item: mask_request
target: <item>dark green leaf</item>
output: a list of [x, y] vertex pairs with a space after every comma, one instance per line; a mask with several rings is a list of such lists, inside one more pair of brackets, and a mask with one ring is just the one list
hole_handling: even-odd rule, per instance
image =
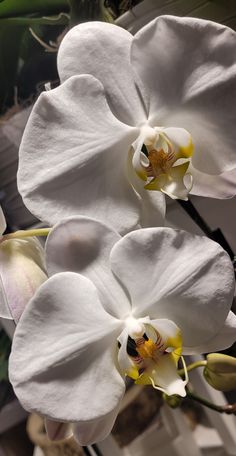
[[56, 14], [62, 12], [68, 12], [69, 9], [67, 0], [35, 0], [31, 1], [27, 0], [3, 0], [0, 5], [0, 17], [3, 18], [19, 16], [22, 16], [30, 14], [47, 15]]
[[16, 17], [12, 18], [0, 19], [0, 28], [4, 25], [32, 25], [36, 24], [49, 25], [67, 25], [69, 21], [69, 17], [68, 15], [64, 13], [60, 13], [59, 15], [53, 16], [31, 17], [26, 17], [28, 16], [22, 17]]

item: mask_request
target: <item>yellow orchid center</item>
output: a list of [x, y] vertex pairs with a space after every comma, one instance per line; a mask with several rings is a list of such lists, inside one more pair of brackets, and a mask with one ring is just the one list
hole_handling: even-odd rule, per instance
[[133, 167], [136, 173], [145, 183], [144, 189], [149, 190], [154, 190], [161, 191], [174, 199], [180, 199], [187, 200], [188, 194], [192, 187], [192, 177], [188, 172], [189, 179], [186, 184], [185, 177], [187, 173], [190, 161], [194, 148], [192, 138], [189, 132], [182, 128], [177, 128], [171, 127], [165, 128], [163, 127], [145, 128], [141, 131], [139, 140], [133, 146], [134, 152], [132, 162]]
[[[178, 362], [181, 356], [182, 346], [182, 340], [181, 333], [178, 327], [174, 323], [165, 321], [164, 336], [151, 324], [140, 324], [138, 321], [136, 325], [132, 324], [132, 329], [129, 325], [128, 337], [125, 342], [119, 344], [119, 363], [121, 368], [125, 374], [135, 380], [135, 383], [144, 385], [151, 384], [154, 388], [159, 389], [169, 395], [174, 394], [178, 394], [183, 397], [186, 393], [185, 388], [187, 381], [180, 378], [177, 371]], [[140, 333], [141, 327], [143, 331]]]
[[155, 343], [152, 339], [145, 340], [145, 338], [141, 338], [137, 340], [135, 340], [136, 345], [136, 349], [139, 355], [144, 359], [149, 358], [155, 360], [157, 360], [163, 353], [165, 349], [165, 345], [160, 335], [158, 333], [157, 335], [157, 339]]
[[166, 152], [162, 149], [158, 150], [154, 149], [149, 150], [148, 153], [148, 157], [150, 165], [147, 167], [146, 172], [148, 177], [152, 177], [155, 178], [164, 173], [164, 174], [168, 173], [168, 171], [172, 166], [176, 159], [174, 151], [169, 148], [170, 149]]

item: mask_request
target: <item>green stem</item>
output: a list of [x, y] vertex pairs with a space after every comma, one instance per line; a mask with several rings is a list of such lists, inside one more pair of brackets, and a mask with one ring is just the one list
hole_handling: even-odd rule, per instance
[[[206, 360], [200, 360], [198, 361], [197, 361], [193, 363], [188, 365], [187, 367], [187, 371], [189, 372], [196, 368], [201, 367], [202, 367], [206, 366], [207, 362]], [[180, 369], [179, 368], [178, 373], [180, 376], [184, 375], [184, 369]]]
[[50, 233], [51, 229], [52, 228], [39, 228], [41, 229], [22, 230], [17, 231], [12, 233], [7, 234], [2, 236], [1, 242], [12, 239], [20, 239], [28, 237], [37, 236], [46, 236]]
[[218, 405], [214, 404], [192, 392], [187, 389], [187, 396], [193, 400], [211, 409], [220, 413], [232, 414], [236, 415], [236, 403], [231, 405], [231, 404], [222, 405]]

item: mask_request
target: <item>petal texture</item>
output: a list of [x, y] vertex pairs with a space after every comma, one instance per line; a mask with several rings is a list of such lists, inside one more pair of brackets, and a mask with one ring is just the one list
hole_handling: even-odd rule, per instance
[[72, 437], [73, 433], [72, 429], [72, 425], [68, 423], [59, 422], [47, 419], [45, 419], [45, 428], [48, 436], [50, 440], [55, 441], [59, 441], [68, 438]]
[[119, 411], [119, 404], [116, 408], [105, 416], [99, 419], [97, 419], [91, 422], [85, 422], [74, 425], [73, 430], [74, 437], [80, 445], [86, 445], [98, 442], [105, 439], [109, 435], [111, 431]]
[[130, 304], [124, 292], [111, 271], [109, 265], [109, 260], [110, 252], [114, 244], [120, 239], [120, 235], [112, 229], [101, 223], [95, 220], [83, 217], [74, 217], [65, 220], [56, 225], [52, 230], [48, 238], [46, 245], [46, 256], [47, 270], [50, 276], [59, 272], [69, 271], [79, 273], [88, 278], [93, 282], [97, 289], [103, 306], [108, 313], [118, 318], [122, 317], [130, 311]]
[[85, 74], [90, 74], [99, 79], [104, 86], [108, 102], [112, 111], [121, 121], [131, 125], [137, 125], [146, 121], [147, 117], [140, 93], [141, 82], [137, 88], [137, 76], [134, 80], [134, 75], [132, 67], [130, 63], [130, 48], [133, 37], [129, 32], [115, 25], [102, 22], [87, 22], [79, 25], [73, 28], [67, 33], [60, 46], [58, 56], [58, 71], [62, 82], [74, 75]]
[[184, 351], [184, 354], [205, 353], [213, 352], [225, 349], [229, 347], [235, 342], [236, 338], [236, 315], [231, 311], [230, 311], [223, 325], [217, 335], [208, 341], [207, 343], [194, 348], [194, 352], [190, 347], [188, 350], [187, 346]]
[[155, 363], [151, 361], [150, 365], [141, 377], [135, 382], [138, 384], [152, 384], [154, 388], [158, 389], [162, 391], [168, 395], [174, 395], [176, 394], [182, 397], [186, 397], [186, 389], [185, 391], [186, 382], [181, 379], [177, 372], [176, 364], [170, 354], [166, 354], [161, 356], [159, 360]]
[[142, 228], [153, 226], [161, 226], [165, 225], [165, 219], [166, 207], [165, 196], [160, 192], [155, 192], [147, 190], [144, 187], [145, 182], [142, 181], [137, 175], [133, 167], [132, 162], [132, 153], [130, 150], [128, 157], [127, 168], [128, 178], [130, 182], [140, 198], [141, 211], [140, 220], [140, 224]]
[[230, 198], [236, 195], [236, 184], [235, 186], [236, 178], [236, 167], [230, 171], [223, 173], [219, 175], [209, 175], [203, 172], [198, 171], [197, 169], [190, 165], [189, 169], [193, 177], [193, 187], [190, 193], [196, 195], [214, 198], [223, 199]]
[[10, 319], [11, 318], [18, 322], [27, 304], [37, 289], [47, 278], [44, 266], [43, 250], [38, 240], [32, 238], [30, 239], [19, 239], [6, 240], [0, 244], [0, 281], [1, 285], [0, 298], [0, 316]]
[[121, 232], [128, 231], [137, 225], [139, 218], [140, 204], [137, 196], [126, 178], [125, 171], [127, 154], [130, 146], [138, 133], [138, 129], [124, 125], [115, 118], [109, 109], [104, 94], [104, 90], [100, 82], [91, 76], [87, 75], [70, 78], [61, 86], [51, 91], [41, 94], [35, 106], [25, 131], [20, 151], [20, 159], [18, 177], [19, 188], [27, 206], [34, 213], [43, 220], [53, 224], [65, 217], [78, 214], [85, 215], [92, 215], [114, 226]]
[[111, 412], [116, 408], [124, 392], [125, 386], [122, 378], [115, 367], [113, 358], [116, 348], [116, 338], [120, 331], [120, 322], [107, 314], [100, 303], [96, 289], [90, 280], [78, 274], [66, 272], [55, 275], [42, 285], [28, 306], [17, 327], [13, 342], [12, 352], [10, 358], [10, 377], [17, 396], [27, 410], [35, 411], [52, 420], [70, 422], [87, 422], [99, 419]]
[[224, 26], [208, 21], [192, 18], [180, 18], [172, 16], [162, 16], [149, 23], [134, 36], [131, 52], [131, 61], [142, 80], [150, 91], [150, 108], [149, 119], [151, 125], [162, 125], [170, 127], [181, 127], [187, 129], [192, 136], [195, 150], [192, 160], [194, 166], [201, 171], [211, 174], [219, 174], [235, 167], [235, 106], [231, 100], [236, 98], [236, 36], [235, 32]]
[[234, 289], [234, 279], [232, 266], [229, 257], [218, 244], [204, 237], [198, 236], [182, 231], [173, 230], [169, 228], [150, 228], [128, 234], [113, 247], [110, 260], [112, 270], [129, 294], [132, 305], [132, 313], [135, 318], [148, 315], [151, 319], [164, 318], [172, 320], [181, 330], [183, 338], [183, 347], [194, 347], [206, 342], [215, 336], [222, 327], [222, 322], [226, 320], [232, 302]]

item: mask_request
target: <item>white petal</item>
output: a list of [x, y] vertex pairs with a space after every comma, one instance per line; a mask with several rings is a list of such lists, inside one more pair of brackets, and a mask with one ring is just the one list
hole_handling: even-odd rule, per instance
[[173, 230], [169, 228], [151, 228], [145, 230], [141, 230], [128, 234], [115, 245], [111, 252], [111, 266], [113, 271], [127, 291], [131, 299], [133, 316], [137, 318], [148, 315], [151, 319], [164, 318], [172, 320], [180, 329], [182, 333], [184, 346], [193, 347], [203, 343], [216, 335], [221, 328], [229, 312], [233, 297], [234, 287], [234, 277], [230, 258], [218, 244], [204, 237], [198, 236], [182, 231]]
[[236, 195], [236, 168], [232, 169], [232, 170], [219, 175], [210, 175], [203, 172], [198, 171], [197, 169], [190, 165], [189, 169], [193, 177], [193, 186], [190, 194], [208, 197], [221, 199], [230, 198]]
[[10, 378], [17, 396], [26, 410], [37, 412], [55, 421], [74, 422], [87, 422], [99, 419], [112, 411], [117, 407], [125, 389], [124, 382], [115, 366], [113, 356], [117, 346], [116, 339], [122, 328], [121, 323], [105, 312], [99, 300], [96, 289], [90, 280], [78, 274], [67, 272], [55, 275], [42, 285], [25, 310], [15, 332], [9, 366]]
[[236, 105], [232, 102], [236, 97], [236, 35], [234, 31], [222, 25], [200, 19], [169, 16], [162, 16], [149, 23], [134, 36], [131, 52], [131, 61], [139, 75], [150, 92], [150, 106], [149, 123], [153, 126], [158, 125], [172, 127], [181, 127], [187, 129], [191, 134], [195, 148], [193, 163], [196, 168], [210, 174], [219, 174], [235, 167], [236, 158], [235, 151], [235, 127]]
[[158, 332], [161, 336], [162, 339], [166, 346], [167, 347], [173, 346], [170, 344], [175, 342], [175, 346], [179, 345], [179, 348], [181, 348], [180, 344], [181, 342], [181, 337], [180, 330], [176, 324], [173, 321], [165, 319], [157, 319], [155, 320], [151, 320], [150, 323]]
[[174, 148], [176, 154], [179, 159], [179, 155], [182, 158], [188, 158], [192, 155], [193, 149], [192, 138], [189, 132], [183, 128], [179, 128], [169, 127], [163, 129], [163, 132], [168, 139], [171, 143]]
[[67, 33], [60, 46], [58, 54], [58, 71], [62, 82], [74, 75], [85, 74], [90, 74], [99, 79], [104, 86], [108, 101], [112, 111], [120, 120], [130, 125], [137, 125], [146, 121], [147, 116], [140, 95], [140, 87], [143, 92], [140, 80], [137, 88], [137, 76], [134, 80], [134, 74], [130, 62], [130, 48], [133, 38], [131, 34], [122, 28], [115, 25], [102, 22], [87, 22], [79, 25], [73, 28]]
[[217, 334], [216, 336], [210, 339], [205, 344], [197, 346], [198, 347], [190, 348], [184, 347], [183, 352], [184, 354], [205, 353], [213, 352], [226, 349], [232, 345], [236, 340], [236, 317], [234, 313], [230, 311], [225, 321], [223, 326]]
[[[188, 161], [179, 165], [173, 166], [168, 172], [168, 174], [163, 174], [156, 178], [147, 185], [146, 188], [155, 189], [155, 188], [160, 189], [164, 193], [174, 199], [188, 200], [188, 195], [192, 187], [192, 183], [193, 179], [191, 174], [187, 173], [189, 163]], [[187, 181], [187, 177], [189, 178]]]
[[0, 237], [2, 233], [3, 234], [6, 229], [6, 225], [7, 227], [5, 217], [1, 207], [0, 205]]
[[54, 441], [58, 441], [66, 439], [72, 437], [73, 434], [72, 425], [71, 425], [67, 423], [59, 422], [47, 419], [45, 419], [45, 428], [48, 436], [50, 440]]
[[0, 316], [10, 319], [11, 317], [17, 323], [29, 301], [37, 289], [47, 278], [45, 271], [44, 264], [43, 250], [37, 239], [33, 238], [29, 239], [18, 239], [6, 240], [0, 244], [0, 279], [1, 283], [0, 300]]
[[75, 424], [73, 428], [73, 433], [75, 438], [80, 445], [89, 445], [100, 441], [105, 439], [109, 435], [111, 431], [119, 411], [119, 405], [113, 410], [107, 414], [103, 417], [95, 420], [91, 422]]
[[162, 226], [165, 224], [165, 218], [166, 206], [165, 197], [161, 192], [145, 190], [144, 186], [145, 182], [140, 179], [137, 175], [133, 167], [132, 162], [132, 153], [130, 152], [128, 156], [128, 161], [127, 165], [128, 171], [128, 177], [130, 182], [139, 196], [141, 205], [141, 214], [140, 223], [141, 227]]
[[119, 341], [120, 345], [118, 353], [118, 365], [121, 371], [122, 375], [127, 375], [132, 378], [134, 379], [138, 378], [139, 373], [138, 372], [137, 366], [133, 363], [130, 357], [128, 356], [127, 349], [128, 338], [129, 336], [127, 328], [125, 328], [119, 336], [117, 340]]
[[76, 215], [85, 215], [92, 216], [110, 224], [122, 232], [128, 231], [135, 227], [139, 221], [140, 203], [125, 174], [127, 156], [130, 146], [138, 134], [138, 129], [124, 125], [115, 118], [109, 109], [105, 97], [103, 88], [100, 82], [91, 76], [87, 75], [70, 78], [61, 86], [51, 91], [42, 93], [33, 109], [25, 131], [20, 151], [18, 180], [19, 188], [27, 206], [40, 218], [49, 223], [54, 224], [67, 216]]
[[[162, 355], [156, 364], [156, 368], [153, 372], [153, 379], [156, 385], [160, 386], [164, 391], [168, 395], [178, 395], [182, 397], [186, 397], [186, 389], [185, 391], [186, 382], [181, 379], [177, 372], [177, 368], [175, 363], [173, 359], [170, 354]], [[152, 374], [152, 370], [150, 369], [150, 370]]]
[[50, 276], [59, 272], [68, 271], [80, 273], [91, 280], [97, 288], [102, 303], [107, 312], [116, 317], [122, 317], [130, 311], [130, 304], [123, 290], [113, 275], [109, 266], [109, 258], [111, 249], [116, 242], [120, 239], [120, 235], [112, 229], [101, 223], [95, 220], [82, 217], [71, 217], [54, 226], [48, 238], [46, 245], [46, 256], [47, 270]]

